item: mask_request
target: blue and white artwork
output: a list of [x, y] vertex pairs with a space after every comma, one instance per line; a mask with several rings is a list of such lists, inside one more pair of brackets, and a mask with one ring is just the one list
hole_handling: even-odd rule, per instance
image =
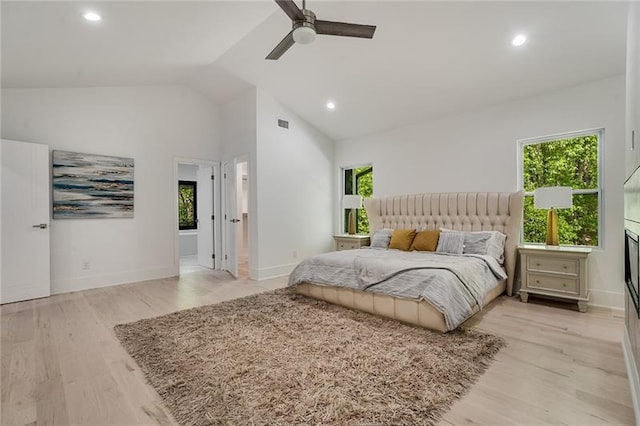
[[134, 210], [134, 160], [129, 158], [88, 154], [64, 151], [53, 150], [53, 219], [73, 218], [132, 218]]

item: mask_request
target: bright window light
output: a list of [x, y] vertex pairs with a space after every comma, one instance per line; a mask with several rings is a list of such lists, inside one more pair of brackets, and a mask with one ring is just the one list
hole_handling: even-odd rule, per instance
[[526, 41], [526, 36], [522, 34], [518, 34], [513, 38], [512, 43], [513, 46], [522, 46]]
[[101, 20], [102, 19], [100, 15], [94, 12], [88, 12], [83, 14], [84, 19], [88, 21], [96, 22]]

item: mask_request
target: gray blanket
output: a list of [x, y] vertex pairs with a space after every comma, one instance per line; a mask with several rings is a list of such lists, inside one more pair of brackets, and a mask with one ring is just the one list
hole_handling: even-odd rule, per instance
[[289, 285], [294, 286], [303, 282], [349, 288], [391, 295], [397, 297], [416, 299], [425, 299], [443, 314], [448, 328], [452, 330], [470, 316], [475, 306], [482, 308], [482, 300], [500, 281], [506, 279], [504, 271], [493, 257], [474, 255], [453, 255], [430, 252], [408, 252], [393, 250], [360, 249], [326, 253], [303, 260], [294, 270], [289, 277]]

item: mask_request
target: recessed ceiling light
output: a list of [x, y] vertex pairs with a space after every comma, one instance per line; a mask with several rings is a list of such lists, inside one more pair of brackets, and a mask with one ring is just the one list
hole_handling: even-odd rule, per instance
[[526, 41], [526, 36], [522, 34], [518, 34], [513, 38], [512, 43], [513, 46], [522, 46]]
[[335, 105], [334, 102], [329, 101], [326, 105], [327, 109], [331, 110], [335, 109]]
[[100, 15], [94, 12], [87, 12], [83, 14], [84, 19], [88, 21], [96, 22], [101, 20], [102, 19]]

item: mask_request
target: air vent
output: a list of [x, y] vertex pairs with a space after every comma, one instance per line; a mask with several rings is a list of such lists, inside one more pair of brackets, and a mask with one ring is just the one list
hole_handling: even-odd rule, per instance
[[285, 120], [278, 119], [278, 126], [282, 128], [288, 129], [289, 127], [289, 122]]

